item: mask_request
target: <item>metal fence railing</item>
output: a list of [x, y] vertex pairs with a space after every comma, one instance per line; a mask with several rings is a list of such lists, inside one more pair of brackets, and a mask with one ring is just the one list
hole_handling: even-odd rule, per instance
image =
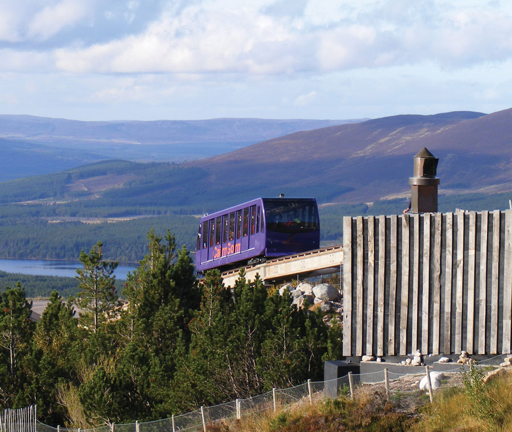
[[[420, 379], [430, 374], [428, 366], [424, 373], [419, 373], [415, 367], [408, 371], [405, 366], [402, 373], [389, 371], [385, 368], [376, 372], [361, 374], [350, 374], [333, 380], [314, 382], [310, 380], [303, 384], [285, 389], [275, 389], [263, 394], [210, 407], [202, 407], [195, 411], [160, 420], [140, 423], [116, 424], [88, 429], [74, 429], [56, 428], [37, 422], [37, 429], [18, 429], [0, 428], [0, 432], [152, 432], [178, 432], [207, 430], [207, 425], [222, 421], [233, 421], [251, 415], [264, 412], [275, 412], [281, 409], [300, 403], [313, 403], [326, 398], [343, 394], [353, 398], [360, 391], [374, 391], [379, 390], [389, 398], [399, 400], [402, 395], [416, 393], [420, 396], [424, 395], [417, 385]], [[461, 365], [453, 364], [453, 368], [442, 371], [444, 375], [455, 380], [461, 380], [463, 369]], [[494, 366], [500, 363], [500, 359], [507, 357], [507, 355], [500, 355], [477, 363], [479, 367]], [[432, 400], [432, 391], [430, 395]]]

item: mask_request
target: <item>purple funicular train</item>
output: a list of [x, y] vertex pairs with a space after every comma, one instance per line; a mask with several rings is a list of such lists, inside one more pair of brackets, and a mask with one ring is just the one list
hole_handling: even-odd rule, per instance
[[253, 263], [262, 261], [268, 257], [276, 257], [289, 255], [319, 248], [320, 238], [320, 228], [317, 204], [315, 198], [257, 198], [239, 205], [228, 208], [202, 217], [199, 224], [195, 256], [196, 270], [201, 273], [213, 268], [224, 270], [240, 267], [248, 263]]

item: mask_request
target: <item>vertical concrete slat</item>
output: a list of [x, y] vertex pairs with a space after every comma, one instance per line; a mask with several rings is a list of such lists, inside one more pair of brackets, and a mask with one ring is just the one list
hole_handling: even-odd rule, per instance
[[357, 250], [357, 265], [356, 288], [356, 356], [363, 356], [363, 322], [364, 304], [363, 302], [364, 296], [363, 292], [364, 288], [364, 246], [363, 217], [359, 216], [356, 220]]
[[422, 317], [421, 321], [422, 325], [422, 337], [421, 350], [422, 354], [429, 354], [429, 321], [430, 315], [429, 311], [430, 307], [430, 245], [431, 235], [430, 230], [431, 214], [426, 212], [423, 216], [423, 248], [422, 252], [423, 256], [423, 270], [422, 293]]
[[453, 213], [446, 213], [446, 245], [445, 260], [446, 258], [444, 279], [445, 283], [444, 300], [445, 311], [444, 322], [444, 345], [443, 352], [446, 356], [452, 353], [451, 338], [451, 316], [452, 318], [451, 309], [452, 302], [453, 258]]
[[418, 214], [414, 214], [411, 219], [414, 221], [414, 229], [413, 233], [414, 239], [413, 262], [413, 269], [412, 312], [412, 332], [411, 336], [412, 340], [412, 353], [416, 352], [418, 349], [419, 313], [419, 278], [420, 256], [420, 229], [419, 224], [420, 218]]
[[466, 351], [470, 354], [474, 354], [474, 335], [475, 301], [475, 277], [476, 255], [476, 212], [473, 211], [469, 213], [468, 242], [468, 270], [467, 268], [468, 280], [467, 290], [468, 292], [466, 326], [467, 330]]
[[409, 297], [409, 266], [410, 240], [409, 215], [405, 214], [402, 218], [402, 264], [401, 287], [401, 301], [400, 324], [400, 348], [399, 355], [407, 355], [407, 333], [408, 319]]
[[373, 337], [374, 311], [375, 275], [375, 220], [374, 216], [369, 216], [367, 220], [368, 226], [368, 264], [367, 285], [368, 289], [367, 314], [366, 348], [366, 355], [373, 355], [373, 343], [374, 335]]
[[352, 217], [344, 217], [343, 222], [343, 301], [344, 314], [343, 327], [343, 356], [352, 356], [352, 273]]
[[442, 228], [442, 213], [436, 213], [434, 217], [435, 222], [434, 239], [434, 253], [433, 262], [434, 266], [433, 283], [433, 312], [432, 335], [432, 339], [433, 345], [432, 354], [436, 355], [439, 354], [440, 348], [440, 334], [441, 312], [441, 250]]
[[388, 338], [388, 355], [394, 356], [396, 351], [395, 346], [396, 309], [397, 279], [397, 224], [398, 216], [393, 214], [390, 218], [390, 279], [389, 302], [389, 313], [388, 324], [389, 322], [388, 331], [389, 329]]
[[489, 212], [486, 211], [481, 212], [480, 245], [480, 262], [479, 266], [480, 270], [479, 291], [478, 312], [479, 320], [478, 327], [479, 325], [478, 346], [478, 354], [486, 354], [486, 344], [487, 298], [487, 264], [488, 260], [487, 256], [488, 244], [488, 232]]
[[456, 262], [457, 271], [456, 290], [455, 333], [455, 343], [454, 350], [457, 354], [461, 352], [462, 348], [462, 327], [463, 299], [464, 253], [464, 218], [465, 216], [463, 212], [456, 212], [457, 228], [457, 239]]
[[385, 311], [384, 309], [385, 301], [384, 297], [385, 295], [385, 276], [386, 258], [385, 247], [386, 241], [385, 216], [378, 216], [379, 232], [378, 236], [379, 246], [379, 258], [378, 279], [377, 322], [377, 328], [378, 332], [377, 339], [377, 356], [384, 356], [384, 315]]
[[498, 320], [499, 300], [498, 296], [499, 290], [499, 279], [500, 257], [500, 234], [501, 230], [500, 211], [495, 209], [492, 216], [493, 218], [493, 239], [492, 262], [491, 290], [492, 290], [491, 302], [490, 341], [490, 350], [489, 354], [497, 354], [498, 350]]
[[503, 282], [504, 280], [503, 311], [503, 342], [502, 353], [510, 353], [511, 345], [511, 331], [512, 299], [512, 262], [511, 264], [512, 256], [512, 210], [505, 210], [505, 236], [504, 277]]

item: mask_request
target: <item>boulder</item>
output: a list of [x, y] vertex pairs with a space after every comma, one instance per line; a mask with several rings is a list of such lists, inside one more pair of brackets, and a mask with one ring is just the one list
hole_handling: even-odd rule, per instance
[[292, 305], [296, 305], [298, 309], [302, 309], [304, 306], [305, 297], [301, 295], [299, 296], [294, 297], [293, 302], [292, 300]]
[[[433, 390], [437, 389], [441, 387], [441, 379], [445, 377], [444, 376], [443, 373], [439, 372], [430, 372], [430, 377], [432, 389]], [[425, 377], [420, 381], [419, 386], [420, 390], [428, 391], [428, 378], [425, 374]]]
[[503, 368], [499, 368], [492, 371], [491, 371], [484, 377], [483, 382], [486, 383], [489, 381], [491, 381], [497, 378], [500, 378], [506, 376], [507, 374], [506, 370]]
[[376, 358], [372, 355], [364, 355], [363, 357], [362, 355], [361, 361], [363, 362], [374, 361], [375, 359]]
[[280, 288], [279, 289], [279, 295], [283, 296], [286, 291], [290, 292], [291, 291], [295, 289], [291, 286], [292, 285], [287, 284], [285, 285], [284, 285]]
[[302, 291], [302, 293], [310, 295], [313, 293], [313, 288], [311, 284], [307, 283], [300, 283], [296, 288]]
[[320, 305], [320, 310], [325, 313], [329, 312], [333, 310], [333, 305], [329, 302], [324, 302], [324, 303]]
[[290, 294], [292, 298], [296, 298], [303, 295], [302, 291], [298, 289], [297, 289], [290, 291]]
[[415, 354], [413, 359], [412, 360], [411, 365], [414, 366], [421, 366], [422, 364], [422, 355], [420, 351], [418, 350]]
[[328, 284], [321, 284], [313, 287], [313, 292], [316, 298], [327, 301], [339, 301], [341, 298], [340, 294], [336, 287], [332, 285]]
[[464, 365], [470, 361], [470, 357], [466, 351], [462, 351], [457, 362], [458, 364], [462, 364]]
[[441, 363], [447, 363], [451, 362], [451, 359], [447, 357], [442, 357], [436, 362]]

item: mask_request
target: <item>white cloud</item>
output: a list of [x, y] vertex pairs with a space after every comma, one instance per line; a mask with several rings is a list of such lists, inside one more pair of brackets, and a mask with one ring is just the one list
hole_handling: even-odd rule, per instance
[[303, 107], [309, 105], [315, 100], [317, 96], [317, 91], [313, 91], [307, 94], [301, 95], [295, 99], [295, 105], [301, 107]]
[[[302, 17], [275, 16], [264, 13], [265, 7], [273, 2], [266, 0], [252, 1], [248, 7], [230, 0], [219, 1], [210, 0], [198, 5], [192, 4], [181, 9], [169, 8], [156, 20], [149, 24], [143, 32], [82, 48], [64, 47], [56, 51], [57, 67], [62, 70], [75, 73], [194, 73], [291, 74], [297, 72], [317, 73], [366, 67], [379, 68], [430, 60], [448, 67], [464, 67], [480, 61], [500, 61], [512, 57], [512, 15], [487, 8], [443, 8], [432, 0], [413, 2], [402, 0], [366, 0], [357, 3], [346, 0], [328, 2], [317, 0], [310, 0]], [[134, 11], [137, 3], [130, 3]]]
[[33, 38], [45, 40], [59, 32], [64, 28], [72, 25], [82, 19], [88, 14], [88, 10], [84, 1], [80, 0], [63, 0], [58, 3], [46, 6], [34, 16], [28, 26], [27, 37], [31, 39]]

